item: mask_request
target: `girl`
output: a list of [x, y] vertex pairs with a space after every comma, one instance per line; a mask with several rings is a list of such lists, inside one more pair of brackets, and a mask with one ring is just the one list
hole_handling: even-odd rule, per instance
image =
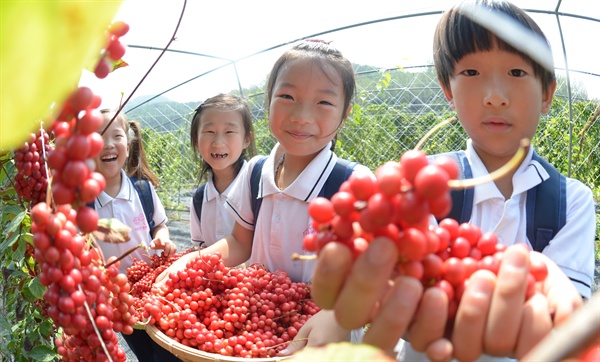
[[[133, 264], [133, 258], [150, 262], [148, 254], [155, 249], [162, 249], [167, 256], [175, 252], [176, 247], [169, 237], [166, 213], [154, 189], [158, 180], [148, 166], [140, 135], [140, 128], [137, 122], [128, 122], [123, 114], [119, 114], [110, 125], [114, 113], [103, 109], [104, 121], [102, 135], [105, 146], [96, 159], [96, 170], [102, 174], [106, 181], [105, 189], [93, 202], [99, 218], [116, 218], [131, 228], [129, 241], [122, 243], [112, 243], [97, 241], [105, 258], [112, 256], [120, 256], [130, 249], [143, 243], [152, 250], [147, 251], [139, 248], [120, 261], [119, 272], [124, 273]], [[122, 335], [140, 361], [180, 361], [155, 343], [144, 330], [135, 329], [132, 335]], [[131, 176], [139, 180], [149, 180], [139, 186], [149, 188], [154, 210], [152, 220], [147, 222], [141, 198], [134, 186]]]
[[202, 166], [199, 178], [200, 182], [206, 175], [206, 182], [197, 189], [193, 196], [194, 201], [190, 210], [190, 228], [192, 243], [197, 246], [209, 246], [231, 233], [235, 220], [225, 208], [225, 202], [234, 182], [241, 171], [245, 170], [247, 166], [247, 158], [255, 155], [256, 149], [253, 137], [253, 125], [250, 111], [247, 102], [238, 96], [227, 94], [218, 94], [202, 103], [196, 110], [191, 125], [190, 137], [191, 145], [195, 155], [202, 157]]
[[[338, 50], [323, 42], [305, 41], [285, 52], [276, 62], [269, 76], [266, 93], [270, 129], [278, 142], [263, 165], [257, 197], [262, 198], [261, 209], [258, 215], [254, 215], [251, 199], [251, 173], [259, 158], [253, 158], [246, 169], [241, 172], [235, 187], [228, 196], [226, 205], [233, 213], [236, 220], [231, 235], [200, 251], [202, 254], [220, 252], [227, 266], [235, 266], [250, 259], [248, 263], [263, 263], [268, 270], [285, 270], [294, 282], [309, 282], [315, 262], [291, 261], [292, 253], [308, 254], [302, 247], [303, 236], [307, 233], [314, 233], [308, 214], [308, 203], [318, 196], [338, 159], [332, 150], [337, 135], [350, 111], [355, 89], [355, 80], [352, 65]], [[349, 331], [340, 328], [335, 321], [333, 312], [323, 311], [309, 319], [296, 338], [309, 337], [308, 345], [317, 345], [349, 339]], [[170, 272], [184, 269], [187, 262], [195, 258], [198, 254], [190, 253], [181, 258], [156, 279], [159, 285]], [[365, 166], [357, 165], [354, 170], [372, 173]]]

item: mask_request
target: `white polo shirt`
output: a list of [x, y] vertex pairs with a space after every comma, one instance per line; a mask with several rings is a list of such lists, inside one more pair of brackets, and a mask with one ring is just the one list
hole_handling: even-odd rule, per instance
[[[567, 178], [566, 183], [566, 224], [550, 242], [542, 253], [552, 259], [572, 281], [582, 296], [590, 298], [595, 265], [594, 255], [595, 221], [595, 211], [592, 190], [577, 179]], [[513, 195], [506, 201], [493, 182], [475, 186], [473, 211], [470, 223], [481, 227], [483, 232], [492, 231], [498, 235], [500, 242], [508, 246], [525, 241], [532, 248], [531, 242], [527, 239], [526, 230], [526, 192], [536, 186], [549, 177], [545, 169], [536, 161], [532, 160], [533, 147], [530, 147], [528, 154], [513, 177]], [[487, 174], [488, 172], [469, 140], [467, 144], [466, 154], [473, 172], [473, 177], [477, 177]]]
[[[303, 241], [304, 235], [315, 232], [312, 227], [308, 214], [308, 202], [316, 198], [337, 161], [337, 156], [330, 149], [330, 144], [325, 147], [309, 164], [293, 183], [284, 190], [279, 190], [274, 179], [275, 167], [283, 158], [283, 149], [277, 143], [263, 165], [258, 192], [258, 196], [263, 198], [260, 210], [256, 222], [249, 200], [251, 196], [250, 185], [251, 172], [258, 158], [253, 158], [246, 169], [239, 174], [239, 182], [229, 195], [227, 203], [227, 207], [232, 211], [237, 222], [247, 229], [254, 230], [254, 236], [251, 256], [248, 265], [255, 263], [262, 263], [269, 271], [284, 270], [294, 282], [307, 282], [311, 280], [315, 261], [294, 261], [290, 258], [295, 253], [306, 255], [312, 254], [303, 249]], [[353, 171], [372, 173], [366, 166], [357, 165]]]
[[225, 206], [225, 202], [234, 185], [239, 178], [244, 169], [248, 168], [248, 162], [244, 161], [239, 173], [233, 181], [221, 195], [214, 185], [212, 178], [212, 174], [209, 174], [204, 191], [202, 208], [201, 213], [201, 222], [198, 218], [194, 207], [190, 207], [190, 230], [192, 242], [195, 246], [199, 246], [202, 240], [205, 246], [212, 245], [217, 241], [231, 234], [235, 222], [234, 218]]
[[[594, 254], [595, 222], [595, 212], [592, 191], [578, 180], [567, 178], [566, 185], [566, 223], [542, 253], [552, 259], [571, 280], [581, 295], [590, 298], [595, 265]], [[506, 200], [493, 182], [475, 186], [473, 211], [470, 223], [481, 227], [483, 232], [492, 231], [498, 236], [501, 243], [509, 246], [519, 242], [525, 242], [532, 248], [531, 244], [526, 235], [526, 192], [550, 177], [545, 169], [536, 161], [532, 159], [533, 147], [530, 147], [529, 152], [513, 177], [513, 194], [510, 199]], [[402, 339], [397, 346], [397, 361], [428, 361], [426, 354], [417, 352]], [[474, 149], [471, 140], [468, 140], [466, 154], [475, 178], [489, 173]], [[483, 355], [477, 360], [489, 362], [514, 361], [506, 357], [495, 357]]]
[[[143, 242], [148, 246], [148, 251], [139, 248], [120, 261], [120, 272], [125, 274], [127, 268], [132, 265], [133, 259], [144, 260], [149, 263], [151, 259], [147, 256], [156, 253], [149, 248], [151, 240], [149, 227], [145, 216], [140, 198], [129, 178], [123, 170], [121, 170], [122, 180], [120, 191], [114, 199], [103, 191], [93, 202], [99, 218], [115, 218], [131, 228], [130, 234], [130, 240], [124, 243], [112, 243], [97, 241], [106, 260], [111, 256], [121, 256], [127, 251]], [[152, 185], [150, 183], [154, 207], [153, 219], [156, 226], [160, 225], [167, 222], [167, 218], [165, 210]]]

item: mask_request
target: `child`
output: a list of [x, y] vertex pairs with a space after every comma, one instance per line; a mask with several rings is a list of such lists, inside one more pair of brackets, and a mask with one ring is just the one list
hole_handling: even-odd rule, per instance
[[[96, 170], [103, 175], [106, 181], [106, 189], [94, 200], [94, 206], [100, 218], [116, 218], [131, 228], [129, 241], [122, 243], [112, 243], [97, 241], [105, 258], [122, 255], [130, 249], [143, 243], [151, 249], [162, 249], [167, 256], [175, 252], [176, 247], [169, 237], [166, 213], [152, 185], [157, 183], [157, 178], [149, 169], [141, 140], [139, 124], [127, 121], [124, 115], [119, 114], [112, 123], [108, 125], [115, 113], [103, 109], [104, 123], [102, 134], [104, 142], [104, 148], [96, 159]], [[122, 335], [140, 361], [180, 361], [155, 343], [144, 330], [135, 329], [132, 335]], [[149, 187], [151, 194], [154, 211], [152, 220], [147, 222], [141, 198], [135, 188], [130, 176], [151, 181], [140, 187]], [[120, 261], [119, 271], [125, 274], [128, 267], [132, 266], [133, 258], [150, 262], [148, 254], [154, 251], [139, 248]], [[155, 225], [151, 230], [149, 223]]]
[[[434, 61], [440, 83], [445, 95], [469, 137], [465, 153], [475, 177], [482, 176], [499, 168], [516, 153], [521, 138], [533, 139], [538, 126], [540, 115], [549, 111], [556, 86], [554, 70], [547, 70], [520, 50], [514, 48], [465, 16], [455, 7], [444, 14], [438, 25], [434, 39]], [[529, 147], [528, 154], [518, 167], [501, 179], [475, 187], [473, 209], [469, 223], [480, 226], [483, 232], [494, 231], [506, 246], [519, 242], [526, 242], [533, 249], [536, 241], [529, 239], [527, 232], [526, 204], [528, 192], [548, 178], [548, 174], [539, 161], [535, 160], [533, 147]], [[590, 298], [594, 269], [595, 209], [591, 190], [578, 180], [566, 178], [566, 223], [542, 252], [555, 262], [572, 281], [583, 298]], [[508, 2], [483, 0], [477, 3], [509, 16], [540, 36], [548, 43], [542, 31], [532, 19], [521, 9]]]
[[[291, 261], [292, 253], [306, 254], [302, 247], [304, 234], [314, 232], [308, 214], [308, 203], [317, 197], [336, 164], [337, 157], [332, 150], [336, 135], [349, 113], [355, 89], [354, 71], [351, 64], [338, 50], [323, 42], [305, 41], [285, 52], [276, 62], [269, 76], [266, 93], [270, 129], [278, 142], [263, 165], [257, 197], [262, 198], [260, 211], [255, 215], [251, 200], [251, 181], [252, 171], [260, 158], [256, 157], [249, 162], [248, 168], [240, 173], [239, 179], [227, 200], [227, 207], [232, 210], [236, 219], [232, 234], [203, 250], [201, 254], [220, 252], [227, 266], [235, 266], [250, 259], [249, 263], [261, 263], [269, 270], [285, 270], [293, 282], [306, 282], [311, 279], [314, 261]], [[310, 334], [308, 345], [349, 339], [349, 331], [339, 328], [330, 312], [321, 312], [311, 318], [302, 328], [298, 335]], [[158, 284], [171, 272], [183, 269], [188, 261], [196, 257], [196, 253], [190, 253], [179, 260], [157, 278]], [[353, 169], [357, 172], [371, 172], [365, 166], [358, 165]]]
[[256, 154], [253, 136], [253, 125], [250, 111], [247, 102], [238, 96], [227, 94], [219, 94], [204, 101], [196, 110], [192, 120], [190, 135], [191, 145], [195, 155], [199, 153], [202, 159], [202, 166], [199, 179], [201, 182], [206, 175], [206, 182], [197, 189], [193, 196], [194, 201], [190, 210], [190, 227], [192, 243], [196, 246], [209, 246], [230, 234], [234, 224], [234, 220], [230, 213], [225, 209], [225, 202], [239, 173], [247, 168], [247, 159], [252, 157]]
[[[556, 86], [553, 70], [546, 70], [521, 50], [516, 49], [462, 14], [458, 6], [443, 14], [437, 28], [434, 41], [434, 63], [444, 93], [469, 136], [466, 154], [473, 171], [473, 177], [484, 175], [501, 167], [515, 154], [522, 138], [533, 139], [539, 122], [539, 115], [549, 111]], [[497, 234], [502, 244], [509, 246], [519, 242], [527, 242], [531, 249], [533, 242], [526, 237], [526, 192], [545, 180], [550, 175], [533, 157], [534, 149], [530, 147], [526, 156], [518, 168], [499, 180], [475, 187], [473, 211], [470, 223]], [[574, 179], [566, 179], [566, 223], [543, 251], [546, 256], [559, 266], [583, 297], [589, 298], [594, 266], [593, 251], [595, 220], [592, 194], [589, 188]], [[508, 2], [482, 0], [477, 3], [505, 14], [545, 39], [542, 32], [532, 19], [522, 10]], [[564, 287], [559, 299], [572, 307], [580, 303], [572, 288]], [[484, 351], [496, 355], [510, 355], [517, 351], [516, 345], [509, 344], [516, 349], [499, 349], [486, 343]], [[425, 356], [419, 356], [407, 347], [402, 357], [408, 360], [418, 360]], [[470, 346], [461, 345], [459, 349], [478, 348], [482, 352], [482, 345], [470, 342]], [[357, 266], [352, 275], [368, 271]], [[375, 303], [377, 299], [361, 294], [369, 302]], [[334, 307], [344, 308], [345, 301]], [[499, 341], [507, 336], [495, 335]], [[548, 295], [548, 301], [555, 297]]]

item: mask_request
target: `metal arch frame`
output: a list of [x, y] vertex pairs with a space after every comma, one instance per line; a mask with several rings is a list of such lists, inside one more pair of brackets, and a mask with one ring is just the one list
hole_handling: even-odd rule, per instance
[[[230, 59], [211, 55], [179, 50], [167, 49], [167, 52], [179, 53], [222, 60], [227, 63], [209, 70], [165, 90], [130, 109], [125, 113], [127, 113], [169, 92], [194, 80], [230, 65], [233, 66], [237, 81], [240, 94], [243, 96], [242, 88], [237, 68], [236, 63], [245, 59], [303, 40], [331, 33], [373, 24], [410, 18], [433, 15], [442, 14], [444, 10], [431, 11], [395, 16], [357, 23], [320, 32], [315, 33], [272, 46], [237, 59]], [[600, 19], [576, 14], [560, 12], [560, 8], [562, 4], [562, 0], [557, 0], [556, 6], [554, 11], [547, 10], [529, 9], [524, 8], [524, 12], [555, 15], [559, 32], [565, 66], [568, 96], [569, 118], [569, 143], [568, 166], [567, 176], [571, 175], [573, 117], [571, 83], [570, 76], [571, 69], [569, 68], [568, 59], [560, 18], [563, 17], [570, 17], [600, 23]], [[163, 51], [163, 49], [152, 47], [137, 45], [128, 45], [132, 48]], [[578, 72], [600, 77], [600, 74], [597, 74], [589, 72], [577, 71]]]

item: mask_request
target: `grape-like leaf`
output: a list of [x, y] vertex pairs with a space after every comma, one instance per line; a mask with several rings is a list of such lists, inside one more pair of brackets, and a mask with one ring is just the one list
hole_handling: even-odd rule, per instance
[[0, 113], [0, 148], [5, 150], [19, 145], [26, 140], [27, 135], [40, 127], [40, 121], [49, 117], [52, 104], [55, 111], [76, 87], [87, 59], [92, 58], [98, 59], [106, 40], [105, 30], [120, 7], [121, 1], [72, 1], [50, 0], [47, 1], [15, 1], [3, 2], [0, 17], [0, 78], [2, 82]]
[[113, 218], [106, 218], [98, 220], [98, 229], [92, 233], [97, 239], [104, 242], [113, 243], [122, 243], [130, 240], [129, 233], [132, 229], [117, 219]]

